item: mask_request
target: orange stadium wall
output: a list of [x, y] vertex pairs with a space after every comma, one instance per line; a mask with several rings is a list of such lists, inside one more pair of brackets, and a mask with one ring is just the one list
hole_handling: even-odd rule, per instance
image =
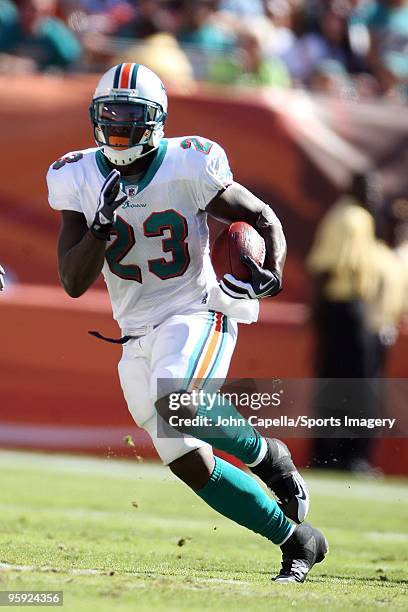
[[[1, 330], [0, 377], [0, 446], [132, 455], [155, 456], [147, 436], [135, 427], [127, 411], [120, 389], [116, 369], [121, 349], [98, 341], [87, 334], [89, 329], [97, 329], [108, 335], [117, 333], [105, 292], [97, 287], [78, 300], [69, 299], [57, 285], [55, 247], [58, 229], [58, 215], [49, 209], [46, 199], [45, 173], [49, 163], [68, 151], [93, 146], [86, 108], [97, 77], [85, 76], [60, 79], [44, 76], [7, 79], [7, 88], [1, 76], [0, 129], [6, 146], [0, 149], [2, 176], [0, 187], [1, 220], [0, 225], [0, 261], [16, 281], [15, 285], [0, 297]], [[281, 298], [263, 306], [260, 321], [256, 326], [240, 326], [240, 337], [230, 372], [232, 377], [302, 377], [312, 377], [313, 335], [304, 303], [308, 298], [308, 284], [303, 264], [317, 222], [323, 211], [330, 205], [349, 176], [352, 165], [359, 163], [370, 147], [363, 151], [346, 144], [353, 118], [326, 105], [310, 107], [311, 102], [292, 93], [264, 92], [244, 97], [210, 89], [195, 89], [189, 92], [171, 91], [167, 135], [200, 134], [218, 141], [227, 150], [235, 177], [273, 205], [284, 222], [289, 244], [285, 291]], [[408, 473], [408, 448], [405, 440], [380, 440], [377, 446], [375, 462], [388, 472]], [[407, 377], [408, 336], [403, 333], [390, 355], [389, 376]], [[297, 439], [291, 442], [298, 462], [306, 466], [310, 456], [310, 441]], [[123, 437], [130, 433], [137, 442], [137, 450], [124, 444]], [[335, 151], [341, 138], [344, 147]], [[344, 148], [348, 154], [346, 161], [341, 155]], [[359, 134], [359, 143], [365, 143], [363, 135]], [[323, 126], [321, 114], [329, 121]]]

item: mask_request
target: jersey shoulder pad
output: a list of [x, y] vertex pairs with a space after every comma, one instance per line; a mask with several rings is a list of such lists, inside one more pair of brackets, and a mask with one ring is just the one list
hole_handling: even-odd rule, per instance
[[209, 173], [212, 175], [218, 175], [222, 182], [231, 183], [232, 175], [226, 153], [222, 147], [216, 142], [201, 136], [185, 136], [172, 139], [171, 147], [176, 154], [181, 168], [191, 177], [198, 176]]
[[175, 165], [175, 171], [190, 183], [198, 208], [204, 209], [208, 203], [219, 191], [224, 189], [232, 183], [233, 179], [228, 160], [225, 152], [221, 146], [215, 142], [200, 136], [188, 136], [175, 139], [172, 139], [171, 148], [175, 153], [177, 165]]
[[48, 187], [50, 206], [57, 210], [70, 210], [82, 212], [79, 202], [78, 191], [83, 171], [83, 167], [81, 167], [81, 172], [77, 172], [80, 168], [78, 164], [82, 164], [98, 149], [94, 148], [80, 151], [73, 151], [66, 154], [59, 158], [50, 165], [46, 178]]
[[70, 169], [74, 167], [73, 165], [82, 160], [86, 160], [91, 155], [95, 153], [99, 149], [96, 147], [92, 148], [86, 149], [85, 150], [71, 151], [63, 155], [57, 159], [50, 165], [49, 170], [60, 171], [60, 170], [69, 168]]

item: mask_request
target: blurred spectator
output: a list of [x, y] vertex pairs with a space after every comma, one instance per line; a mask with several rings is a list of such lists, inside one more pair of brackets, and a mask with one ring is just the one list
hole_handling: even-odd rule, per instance
[[308, 85], [311, 78], [319, 69], [322, 64], [328, 60], [335, 62], [346, 71], [355, 71], [361, 61], [351, 48], [348, 29], [348, 20], [351, 10], [350, 5], [346, 2], [337, 2], [333, 0], [328, 0], [322, 9], [318, 19], [316, 31], [307, 32], [301, 36], [293, 46], [283, 57], [293, 77]]
[[403, 313], [404, 318], [408, 316], [408, 222], [405, 221], [398, 224], [395, 230], [395, 252], [401, 263], [403, 271], [404, 284], [403, 305], [404, 310]]
[[[84, 63], [91, 69], [103, 70], [107, 66], [114, 64], [117, 57], [121, 57], [139, 41], [144, 40], [148, 37], [167, 30], [171, 22], [171, 17], [166, 5], [160, 0], [140, 0], [136, 5], [131, 5], [125, 0], [106, 0], [106, 2], [91, 2], [87, 1], [81, 5], [71, 9], [68, 21], [81, 37], [84, 48]], [[92, 13], [85, 13], [82, 8], [93, 6], [102, 12]]]
[[214, 0], [197, 0], [193, 2], [182, 0], [176, 34], [177, 39], [186, 53], [193, 67], [195, 78], [199, 80], [205, 80], [214, 61], [227, 54], [233, 52], [236, 38], [235, 29], [235, 17], [231, 20], [223, 20], [223, 14], [217, 12], [218, 1]]
[[265, 15], [273, 29], [273, 30], [266, 43], [266, 53], [268, 56], [281, 57], [288, 52], [296, 42], [296, 33], [295, 35], [297, 11], [299, 6], [288, 0], [264, 0]]
[[322, 62], [318, 66], [309, 77], [309, 86], [312, 91], [318, 92], [340, 96], [346, 92], [350, 98], [350, 93], [353, 87], [353, 84], [344, 66], [336, 60], [326, 60]]
[[172, 21], [168, 6], [158, 0], [140, 0], [134, 19], [123, 27], [119, 29], [118, 34], [137, 40], [113, 58], [112, 64], [124, 62], [135, 62], [145, 65], [155, 72], [166, 84], [170, 81], [181, 83], [191, 83], [194, 79], [194, 74], [189, 59], [172, 33], [163, 31], [172, 27]]
[[56, 69], [65, 70], [73, 66], [81, 56], [81, 47], [74, 35], [60, 19], [55, 17], [56, 9], [56, 0], [21, 0], [15, 4], [8, 0], [0, 0], [0, 70], [13, 72]]
[[[93, 13], [109, 13], [125, 3], [123, 0], [77, 0], [76, 5], [81, 7], [85, 11], [90, 14]], [[70, 4], [70, 1], [64, 3]]]
[[189, 45], [202, 51], [217, 52], [229, 52], [233, 47], [235, 38], [232, 32], [217, 25], [213, 18], [216, 13], [217, 3], [213, 0], [196, 0], [192, 2], [189, 0], [184, 0], [182, 4], [180, 24], [177, 34], [177, 38], [182, 45]]
[[241, 18], [246, 17], [263, 15], [264, 9], [262, 0], [222, 0], [219, 2], [218, 9], [219, 11], [223, 11], [231, 13]]
[[382, 92], [388, 92], [396, 86], [401, 86], [406, 90], [408, 82], [408, 4], [406, 0], [375, 0], [368, 2], [362, 3], [360, 9], [357, 9], [352, 19], [352, 24], [367, 27], [369, 37], [367, 61], [372, 72], [378, 81]]
[[134, 19], [136, 8], [125, 0], [102, 0], [98, 1], [76, 0], [65, 0], [59, 6], [61, 16], [71, 29], [80, 36], [91, 33], [112, 35], [116, 36], [122, 27], [124, 27]]
[[165, 3], [160, 0], [139, 0], [135, 6], [133, 18], [119, 27], [116, 31], [116, 35], [137, 40], [161, 32], [166, 31], [172, 27], [171, 15]]
[[[382, 415], [382, 380], [385, 376], [387, 349], [396, 342], [400, 322], [408, 307], [408, 233], [405, 224], [400, 224], [396, 249], [394, 250], [376, 236], [373, 211], [379, 207], [380, 193], [375, 176], [369, 175], [355, 175], [348, 195], [341, 198], [326, 214], [318, 228], [313, 246], [308, 259], [308, 266], [316, 284], [316, 300], [314, 310], [317, 337], [316, 370], [320, 380], [316, 404], [318, 416], [322, 418], [351, 416], [369, 418]], [[349, 431], [349, 438], [320, 438], [315, 440], [314, 461], [317, 466], [371, 472], [372, 438], [353, 438], [354, 431]]]
[[[326, 214], [319, 225], [307, 264], [315, 282], [314, 318], [317, 336], [316, 359], [316, 374], [319, 379], [330, 379], [319, 384], [316, 410], [319, 418], [352, 416], [365, 418], [375, 416], [380, 406], [373, 399], [369, 385], [364, 384], [364, 380], [373, 376], [373, 354], [376, 348], [376, 333], [370, 328], [367, 312], [367, 303], [372, 303], [380, 288], [379, 277], [374, 254], [376, 248], [375, 225], [371, 212], [377, 193], [372, 175], [355, 175], [348, 194], [342, 197]], [[336, 467], [340, 469], [352, 469], [355, 464], [370, 464], [371, 439], [321, 438], [314, 440], [314, 463], [320, 467]], [[360, 379], [356, 384], [345, 379]], [[343, 379], [340, 387], [335, 379]]]
[[408, 304], [406, 300], [406, 271], [403, 258], [400, 256], [383, 241], [377, 240], [374, 248], [373, 257], [378, 283], [377, 291], [367, 305], [367, 319], [369, 327], [375, 334], [375, 345], [372, 355], [372, 368], [371, 377], [384, 378], [386, 371], [386, 364], [388, 349], [395, 344], [398, 337], [398, 328]]
[[209, 70], [208, 78], [214, 82], [226, 84], [234, 84], [248, 86], [268, 86], [289, 87], [291, 83], [290, 77], [284, 64], [278, 58], [266, 57], [262, 35], [255, 27], [249, 28], [239, 31], [235, 53], [223, 56], [214, 61]]
[[[364, 339], [361, 330], [366, 328], [366, 323], [364, 303], [373, 298], [378, 288], [378, 283], [372, 254], [376, 243], [374, 218], [371, 212], [372, 201], [370, 177], [357, 174], [354, 178], [348, 194], [340, 198], [337, 202], [324, 216], [317, 229], [313, 245], [308, 258], [308, 268], [314, 278], [317, 298], [315, 312], [318, 331], [320, 349], [318, 353], [319, 364], [318, 369], [320, 377], [347, 376], [365, 377], [369, 374], [367, 354], [364, 350]], [[354, 337], [350, 333], [350, 321], [358, 331]], [[357, 347], [356, 341], [361, 342], [361, 346]]]
[[194, 79], [193, 69], [186, 55], [179, 45], [174, 36], [168, 33], [156, 33], [147, 37], [117, 56], [113, 61], [114, 64], [124, 62], [136, 62], [145, 65], [156, 73], [166, 84], [170, 81], [184, 84], [191, 83]]

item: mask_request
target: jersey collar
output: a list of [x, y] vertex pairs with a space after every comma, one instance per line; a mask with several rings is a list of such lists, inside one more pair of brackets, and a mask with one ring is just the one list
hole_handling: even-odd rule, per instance
[[[156, 152], [153, 160], [144, 176], [137, 183], [133, 180], [129, 182], [126, 177], [122, 177], [121, 180], [125, 185], [137, 185], [138, 188], [137, 193], [139, 194], [142, 190], [148, 186], [156, 174], [162, 164], [167, 151], [168, 143], [168, 139], [162, 139]], [[100, 149], [95, 152], [95, 157], [98, 169], [105, 178], [108, 176], [112, 169], [109, 165], [106, 158]]]

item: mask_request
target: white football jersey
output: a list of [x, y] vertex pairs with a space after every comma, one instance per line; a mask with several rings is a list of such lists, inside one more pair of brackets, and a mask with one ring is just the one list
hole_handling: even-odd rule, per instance
[[[115, 232], [107, 243], [103, 273], [110, 297], [114, 316], [122, 330], [131, 331], [147, 325], [157, 325], [172, 315], [212, 308], [218, 308], [231, 316], [231, 303], [243, 301], [221, 299], [209, 253], [209, 236], [205, 208], [218, 192], [232, 184], [232, 175], [225, 152], [217, 143], [199, 137], [163, 139], [147, 172], [139, 182], [133, 182], [125, 177], [121, 179], [122, 190], [128, 195], [127, 201], [116, 210]], [[95, 216], [101, 188], [111, 169], [103, 153], [97, 147], [70, 153], [50, 166], [47, 176], [50, 206], [57, 210], [68, 210], [82, 213], [90, 226]], [[244, 319], [256, 320], [254, 301], [249, 318], [244, 312]]]

